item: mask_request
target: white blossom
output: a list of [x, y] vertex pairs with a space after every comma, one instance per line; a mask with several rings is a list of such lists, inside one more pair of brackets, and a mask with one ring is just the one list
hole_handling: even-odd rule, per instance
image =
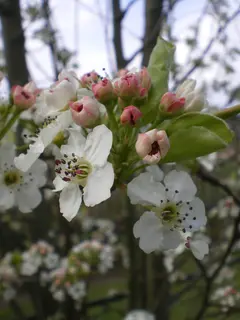
[[9, 209], [15, 205], [18, 207], [21, 212], [25, 213], [30, 212], [39, 205], [42, 199], [42, 196], [39, 190], [46, 182], [46, 174], [47, 166], [45, 162], [39, 159], [38, 159], [30, 169], [25, 172], [18, 169], [14, 164], [15, 150], [13, 145], [9, 144], [6, 144], [0, 147], [0, 207], [3, 211]]
[[61, 191], [59, 202], [60, 202], [60, 211], [67, 220], [70, 221], [75, 217], [78, 212], [82, 202], [82, 196], [86, 206], [94, 206], [109, 198], [111, 194], [110, 190], [113, 184], [114, 178], [114, 171], [111, 163], [106, 162], [112, 146], [112, 133], [105, 125], [101, 125], [94, 128], [92, 132], [87, 135], [87, 140], [82, 134], [75, 130], [69, 130], [70, 134], [68, 144], [61, 147], [62, 158], [56, 160], [56, 167], [55, 172], [58, 174], [53, 182], [55, 186], [55, 191]]
[[72, 297], [72, 299], [77, 301], [83, 298], [86, 294], [86, 285], [84, 281], [80, 281], [68, 287], [67, 289], [68, 295]]
[[182, 241], [182, 233], [197, 231], [206, 224], [205, 208], [203, 202], [195, 196], [197, 189], [188, 173], [181, 171], [173, 170], [164, 177], [164, 186], [160, 181], [155, 181], [153, 176], [148, 172], [142, 173], [128, 184], [127, 192], [132, 204], [140, 204], [145, 206], [151, 210], [144, 213], [134, 225], [133, 233], [136, 238], [140, 238], [139, 245], [141, 249], [147, 253], [157, 250], [165, 250], [177, 248]]
[[45, 266], [49, 269], [52, 269], [56, 267], [57, 266], [59, 262], [59, 258], [58, 254], [54, 253], [50, 253], [44, 258], [44, 262]]

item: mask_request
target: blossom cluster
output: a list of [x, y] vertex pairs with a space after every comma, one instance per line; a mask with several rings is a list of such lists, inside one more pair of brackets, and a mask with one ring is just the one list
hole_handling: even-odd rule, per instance
[[81, 300], [87, 293], [87, 285], [89, 277], [95, 273], [105, 273], [114, 266], [114, 248], [109, 244], [104, 244], [96, 240], [86, 240], [71, 249], [67, 257], [62, 257], [56, 253], [53, 246], [44, 241], [39, 241], [31, 245], [28, 251], [7, 253], [0, 262], [0, 293], [5, 301], [9, 301], [15, 298], [18, 291], [28, 278], [32, 278], [33, 281], [39, 281], [42, 287], [47, 286], [55, 300], [62, 301], [69, 295], [76, 303], [76, 307], [80, 307]]
[[[12, 104], [1, 117], [3, 128], [0, 132], [1, 149], [0, 156], [0, 211], [8, 210], [16, 205], [21, 212], [26, 213], [36, 208], [42, 200], [42, 193], [39, 189], [46, 184], [47, 165], [43, 160], [49, 149], [54, 159], [54, 192], [59, 193], [59, 207], [63, 216], [70, 222], [84, 206], [93, 207], [110, 198], [113, 191], [117, 188], [125, 189], [132, 205], [140, 205], [146, 210], [133, 227], [133, 235], [139, 239], [139, 247], [147, 253], [162, 250], [176, 249], [182, 242], [191, 251], [197, 259], [202, 259], [208, 252], [208, 242], [195, 239], [193, 232], [204, 230], [207, 222], [204, 204], [196, 195], [197, 189], [188, 172], [176, 170], [163, 174], [156, 164], [192, 160], [211, 153], [227, 145], [233, 137], [224, 121], [205, 112], [208, 105], [202, 92], [196, 88], [196, 81], [188, 78], [173, 91], [168, 91], [168, 69], [162, 66], [173, 56], [172, 46], [160, 38], [151, 56], [148, 68], [144, 67], [139, 70], [120, 70], [116, 77], [101, 76], [93, 70], [79, 77], [75, 72], [64, 70], [59, 74], [57, 81], [48, 88], [40, 89], [32, 82], [25, 85], [13, 87], [11, 93]], [[6, 134], [19, 117], [25, 125], [23, 137], [26, 151], [18, 146], [15, 151]], [[87, 254], [101, 256], [109, 263], [101, 267], [108, 269], [112, 262], [105, 257], [112, 256], [107, 250], [100, 247], [93, 250], [94, 244], [87, 243], [77, 248], [74, 256]], [[26, 254], [26, 266], [31, 256]], [[89, 244], [93, 251], [89, 252]]]

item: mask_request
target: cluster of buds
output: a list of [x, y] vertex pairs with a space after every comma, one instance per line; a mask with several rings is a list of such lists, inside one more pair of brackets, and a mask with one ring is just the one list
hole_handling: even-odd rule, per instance
[[151, 79], [149, 74], [146, 68], [142, 68], [139, 72], [129, 72], [116, 79], [113, 83], [113, 85], [114, 91], [117, 96], [123, 100], [137, 100], [141, 99], [146, 98], [151, 87]]
[[160, 103], [160, 107], [163, 111], [171, 113], [185, 111], [185, 112], [200, 111], [205, 107], [206, 103], [206, 102], [203, 95], [200, 91], [195, 90], [196, 85], [196, 81], [194, 80], [189, 79], [189, 80], [184, 81], [177, 89], [175, 93], [169, 92], [165, 93], [162, 97]]

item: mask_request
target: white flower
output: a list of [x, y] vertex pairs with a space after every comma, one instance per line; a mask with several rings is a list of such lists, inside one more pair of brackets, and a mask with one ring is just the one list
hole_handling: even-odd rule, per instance
[[34, 253], [29, 252], [31, 251], [27, 251], [23, 253], [22, 258], [23, 260], [20, 271], [20, 274], [26, 276], [31, 276], [37, 272], [39, 268], [42, 263], [42, 259], [40, 255], [34, 252]]
[[79, 82], [77, 76], [74, 72], [70, 72], [63, 70], [58, 77], [59, 80], [51, 87], [49, 89], [43, 90], [37, 99], [36, 104], [36, 119], [38, 122], [43, 120], [47, 118], [48, 116], [52, 117], [57, 115], [66, 108], [70, 100], [75, 100], [77, 96], [77, 91], [79, 87]]
[[[92, 132], [87, 135], [87, 140], [82, 134], [75, 130], [70, 130], [70, 136], [68, 142], [68, 144], [61, 147], [62, 159], [56, 159], [56, 170], [57, 176], [53, 182], [55, 186], [55, 191], [61, 191], [59, 202], [60, 202], [60, 211], [67, 220], [70, 221], [75, 217], [79, 210], [83, 198], [86, 206], [94, 206], [109, 198], [111, 194], [110, 191], [114, 181], [114, 171], [111, 163], [107, 162], [107, 160], [112, 144], [112, 133], [105, 125], [101, 125], [94, 128]], [[83, 190], [83, 194], [80, 188], [81, 186]]]
[[72, 122], [72, 118], [70, 110], [60, 113], [60, 115], [53, 118], [49, 119], [44, 123], [43, 127], [36, 132], [36, 136], [31, 138], [34, 143], [30, 144], [26, 154], [21, 154], [13, 160], [16, 166], [16, 167], [25, 172], [30, 168], [43, 152], [53, 141], [56, 136], [61, 132], [70, 126]]
[[69, 296], [71, 296], [73, 300], [78, 300], [83, 298], [86, 294], [86, 286], [85, 282], [81, 281], [74, 284], [67, 288], [67, 293], [68, 291]]
[[47, 268], [50, 269], [56, 268], [56, 265], [57, 267], [59, 261], [59, 257], [58, 254], [54, 253], [49, 253], [44, 259], [44, 263]]
[[195, 257], [196, 259], [201, 260], [205, 257], [204, 256], [208, 254], [209, 252], [209, 246], [207, 242], [208, 241], [202, 240], [192, 240], [189, 236], [187, 239], [186, 247], [190, 249]]
[[17, 293], [17, 291], [12, 287], [8, 287], [4, 290], [3, 294], [3, 298], [5, 301], [9, 301], [15, 298], [15, 297]]
[[215, 152], [213, 153], [212, 153], [206, 156], [198, 158], [198, 160], [203, 167], [208, 171], [213, 171], [214, 168], [217, 161], [217, 153]]
[[59, 289], [59, 290], [53, 292], [53, 298], [58, 301], [63, 302], [65, 299], [65, 295], [64, 291]]
[[127, 314], [125, 318], [123, 319], [126, 320], [155, 320], [155, 319], [154, 315], [144, 310], [134, 310]]
[[173, 170], [164, 177], [164, 184], [154, 180], [154, 178], [150, 173], [146, 172], [133, 179], [128, 185], [127, 191], [132, 204], [141, 204], [150, 207], [151, 212], [145, 212], [135, 224], [133, 231], [135, 237], [140, 238], [139, 245], [141, 249], [147, 253], [157, 250], [165, 250], [177, 248], [182, 241], [182, 237], [181, 232], [185, 233], [189, 231], [195, 231], [206, 224], [205, 208], [203, 202], [195, 196], [197, 189], [188, 173], [181, 171]]
[[196, 80], [190, 79], [189, 79], [185, 81], [177, 88], [176, 93], [176, 97], [179, 98], [185, 98], [185, 102], [184, 109], [186, 111], [200, 111], [205, 108], [207, 107], [207, 102], [204, 97], [204, 96], [200, 91], [195, 89], [196, 85]]
[[43, 186], [46, 182], [46, 175], [47, 166], [45, 162], [39, 159], [35, 162], [33, 166], [27, 171], [23, 172], [15, 167], [14, 162], [15, 153], [14, 146], [9, 144], [7, 144], [0, 147], [0, 207], [5, 210], [9, 209], [15, 205], [18, 207], [21, 212], [25, 213], [30, 212], [40, 204], [42, 197], [39, 188]]
[[113, 248], [111, 246], [107, 245], [105, 245], [100, 253], [100, 263], [98, 269], [100, 273], [105, 273], [110, 269], [113, 267], [114, 256], [113, 253]]

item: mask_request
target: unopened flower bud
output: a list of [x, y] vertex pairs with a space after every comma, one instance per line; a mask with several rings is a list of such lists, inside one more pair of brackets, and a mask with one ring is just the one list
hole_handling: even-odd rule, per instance
[[81, 126], [84, 127], [89, 127], [93, 125], [99, 117], [100, 115], [99, 106], [97, 101], [88, 96], [86, 96], [82, 98], [82, 99], [75, 102], [73, 102], [69, 103], [71, 111], [73, 120], [76, 124]]
[[94, 71], [87, 73], [82, 76], [80, 80], [82, 87], [85, 88], [91, 87], [91, 86], [93, 83], [97, 83], [99, 79], [99, 74]]
[[33, 106], [36, 100], [36, 94], [32, 93], [32, 92], [25, 89], [24, 88], [24, 87], [17, 85], [12, 88], [12, 95], [14, 104], [18, 107], [22, 109], [27, 109]]
[[146, 163], [155, 164], [153, 163], [158, 163], [161, 159], [165, 157], [170, 147], [170, 145], [169, 140], [165, 131], [163, 130], [158, 131], [157, 129], [152, 129], [154, 130], [148, 131], [149, 132], [139, 134], [138, 137], [135, 147], [138, 154]]
[[105, 78], [97, 83], [92, 84], [92, 90], [96, 99], [102, 103], [104, 103], [107, 101], [111, 100], [114, 96], [113, 88], [112, 84], [110, 80], [106, 78]]
[[140, 70], [139, 74], [141, 86], [147, 90], [148, 92], [151, 87], [151, 78], [146, 67], [144, 67]]
[[176, 98], [180, 99], [181, 98], [185, 98], [185, 101], [184, 110], [188, 112], [196, 111], [200, 111], [205, 107], [207, 103], [203, 95], [199, 90], [195, 90], [196, 85], [196, 81], [191, 79], [185, 81], [177, 88], [176, 93]]
[[185, 98], [178, 98], [177, 99], [176, 94], [170, 92], [166, 92], [162, 97], [160, 103], [160, 105], [162, 105], [165, 112], [176, 112], [182, 110], [185, 104]]
[[151, 81], [147, 71], [147, 69], [143, 69], [139, 72], [131, 73], [127, 73], [127, 74], [115, 80], [113, 84], [115, 94], [119, 97], [124, 100], [132, 99], [141, 99], [145, 98], [148, 94], [148, 91], [151, 85]]
[[126, 69], [121, 69], [117, 72], [117, 76], [120, 77], [127, 75], [127, 73], [128, 73], [130, 72]]
[[121, 115], [120, 120], [122, 124], [128, 124], [132, 126], [136, 125], [137, 121], [142, 117], [142, 113], [141, 112], [137, 107], [133, 106], [129, 106], [125, 108], [124, 109]]

